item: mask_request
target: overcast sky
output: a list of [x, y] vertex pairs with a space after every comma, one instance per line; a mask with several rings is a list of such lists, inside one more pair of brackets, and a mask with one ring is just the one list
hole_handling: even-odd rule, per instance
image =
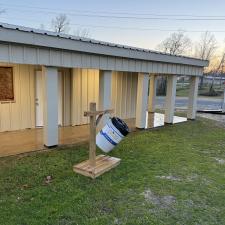
[[[202, 32], [207, 30], [212, 31], [221, 31], [219, 32], [213, 32], [221, 45], [225, 39], [225, 0], [134, 0], [66, 0], [62, 1], [56, 0], [39, 0], [35, 1], [23, 0], [10, 0], [0, 1], [0, 8], [5, 9], [5, 13], [0, 16], [0, 21], [20, 25], [29, 26], [37, 28], [43, 23], [48, 30], [51, 24], [51, 19], [55, 17], [58, 13], [66, 13], [70, 19], [71, 27], [71, 33], [79, 27], [88, 28], [92, 38], [118, 43], [154, 49], [156, 45], [166, 37], [174, 30], [182, 29], [188, 31], [187, 33], [194, 41], [198, 39]], [[205, 20], [197, 20], [199, 19], [207, 19]], [[189, 32], [191, 31], [199, 31], [197, 32]]]

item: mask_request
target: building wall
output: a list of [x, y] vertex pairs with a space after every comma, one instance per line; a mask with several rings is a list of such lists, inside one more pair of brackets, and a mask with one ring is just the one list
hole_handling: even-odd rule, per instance
[[59, 71], [63, 72], [62, 73], [62, 84], [61, 82], [62, 88], [62, 125], [65, 126], [70, 126], [71, 124], [71, 84], [72, 80], [71, 75], [71, 70], [69, 69], [63, 69]]
[[[34, 112], [35, 107], [34, 84], [35, 80], [34, 79], [34, 67], [29, 65], [13, 65], [14, 79], [14, 91], [15, 101], [11, 102], [0, 102], [0, 132], [5, 131], [17, 130], [21, 129], [30, 128], [35, 128], [35, 110]], [[9, 66], [9, 64], [0, 64], [2, 66]]]
[[114, 115], [115, 115], [123, 119], [131, 118], [135, 118], [136, 107], [137, 91], [138, 73], [124, 72], [115, 72], [113, 73], [112, 86], [112, 107], [115, 111]]
[[[87, 69], [73, 69], [72, 80], [72, 109], [71, 113], [72, 117], [72, 125], [80, 125], [88, 123], [88, 118], [83, 116], [84, 112], [88, 110], [89, 106], [89, 103], [93, 101], [97, 103], [97, 107], [98, 109], [99, 87], [99, 70]], [[137, 73], [123, 72], [114, 72], [112, 78], [112, 107], [115, 111], [114, 115], [124, 119], [127, 118], [135, 118], [137, 86], [138, 75]]]
[[72, 109], [71, 113], [72, 125], [78, 125], [87, 124], [88, 122], [88, 118], [83, 116], [84, 112], [88, 110], [89, 108], [89, 103], [93, 101], [97, 103], [97, 108], [98, 106], [99, 80], [99, 70], [81, 69], [73, 69], [72, 74]]
[[[62, 122], [63, 126], [78, 125], [87, 124], [89, 119], [83, 116], [84, 111], [87, 111], [89, 107], [89, 103], [93, 101], [97, 103], [97, 107], [98, 109], [99, 87], [99, 70], [89, 69], [59, 69], [62, 73], [62, 102]], [[14, 70], [14, 81], [15, 101], [13, 102], [0, 103], [0, 132], [18, 130], [29, 128], [35, 128], [35, 66], [14, 64], [13, 66]], [[137, 84], [137, 73], [123, 72], [114, 72], [112, 79], [112, 107], [115, 111], [114, 115], [123, 118], [131, 118], [135, 117]], [[10, 64], [0, 64], [0, 65], [5, 66]]]

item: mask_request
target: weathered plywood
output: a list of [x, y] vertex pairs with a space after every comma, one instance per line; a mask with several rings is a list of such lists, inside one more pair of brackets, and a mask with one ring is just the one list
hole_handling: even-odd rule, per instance
[[[30, 128], [35, 128], [35, 114], [34, 110], [35, 108], [34, 85], [34, 67], [29, 65], [12, 65], [14, 73], [14, 89], [15, 101], [8, 102], [4, 102], [0, 103], [0, 132], [5, 131], [9, 131]], [[10, 64], [0, 64], [0, 66], [6, 66]]]

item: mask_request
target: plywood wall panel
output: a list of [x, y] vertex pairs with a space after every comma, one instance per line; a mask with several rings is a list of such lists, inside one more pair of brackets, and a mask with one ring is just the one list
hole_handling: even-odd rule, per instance
[[[35, 116], [34, 109], [35, 105], [34, 92], [34, 67], [30, 65], [9, 65], [13, 66], [14, 76], [14, 91], [15, 101], [9, 102], [4, 102], [0, 103], [0, 132], [17, 130], [29, 128], [35, 128]], [[4, 66], [2, 63], [0, 66]], [[6, 66], [10, 64], [5, 64]]]

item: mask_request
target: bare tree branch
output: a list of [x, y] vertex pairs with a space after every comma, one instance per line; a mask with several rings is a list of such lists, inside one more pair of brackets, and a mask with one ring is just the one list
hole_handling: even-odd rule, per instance
[[217, 43], [214, 35], [207, 31], [204, 33], [203, 33], [201, 37], [199, 42], [196, 45], [196, 49], [195, 56], [204, 60], [210, 60], [214, 54], [217, 47]]
[[69, 20], [66, 15], [67, 14], [60, 14], [53, 19], [52, 20], [52, 28], [55, 32], [60, 33], [68, 33], [70, 28], [69, 26], [70, 24]]
[[74, 33], [75, 36], [87, 38], [88, 37], [90, 37], [90, 33], [88, 29], [83, 28], [79, 28], [75, 30]]
[[[209, 71], [214, 67], [212, 58], [214, 55], [215, 51], [217, 47], [217, 43], [214, 35], [207, 31], [206, 32], [202, 34], [199, 42], [197, 44], [196, 42], [195, 52], [195, 56], [203, 60], [209, 60], [209, 67], [205, 69], [205, 72]], [[200, 88], [204, 87], [203, 86], [203, 75], [200, 80]], [[213, 79], [209, 92], [213, 91], [213, 85], [214, 81]]]
[[[70, 29], [70, 22], [66, 14], [60, 14], [53, 19], [52, 20], [52, 26], [51, 26], [53, 30], [54, 31], [58, 33], [69, 33]], [[88, 29], [79, 28], [74, 31], [74, 35], [78, 36], [79, 37], [86, 37], [86, 38], [90, 36], [90, 33]], [[41, 24], [41, 27], [44, 28], [44, 26], [45, 25]]]
[[186, 54], [189, 52], [187, 51], [191, 49], [191, 41], [189, 37], [185, 35], [186, 34], [182, 31], [178, 31], [178, 32], [173, 33], [161, 43], [157, 46], [157, 49], [165, 53], [171, 54], [172, 55], [176, 54], [177, 55]]
[[[191, 50], [191, 41], [188, 36], [187, 37], [183, 31], [179, 31], [174, 33], [173, 33], [161, 43], [157, 46], [157, 49], [165, 53], [167, 53], [173, 55], [177, 55], [188, 54], [190, 51], [187, 50]], [[161, 95], [165, 95], [166, 91], [166, 88], [167, 80], [165, 76], [162, 76], [158, 83], [158, 89], [157, 94]]]

